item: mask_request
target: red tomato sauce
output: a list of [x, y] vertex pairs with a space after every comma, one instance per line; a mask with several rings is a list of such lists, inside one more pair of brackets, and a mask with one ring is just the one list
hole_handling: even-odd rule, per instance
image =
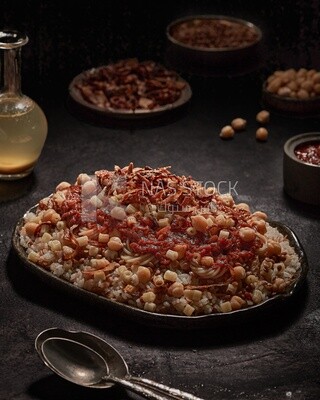
[[303, 162], [315, 165], [320, 166], [320, 141], [316, 141], [314, 142], [302, 143], [295, 148], [294, 152], [297, 158]]

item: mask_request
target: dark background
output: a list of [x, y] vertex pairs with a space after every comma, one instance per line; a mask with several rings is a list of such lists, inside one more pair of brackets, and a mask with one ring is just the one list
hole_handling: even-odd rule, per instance
[[266, 59], [265, 67], [267, 73], [277, 68], [296, 67], [318, 68], [320, 64], [319, 54], [320, 50], [319, 25], [320, 4], [318, 0], [176, 0], [170, 1], [138, 0], [96, 1], [70, 0], [63, 1], [27, 0], [2, 0], [0, 6], [0, 26], [25, 31], [31, 40], [23, 50], [23, 87], [28, 90], [36, 85], [43, 91], [49, 86], [64, 87], [76, 75], [86, 69], [128, 57], [138, 57], [142, 60], [148, 59], [163, 62], [166, 48], [166, 26], [173, 20], [190, 14], [216, 14], [227, 15], [245, 19], [257, 24], [263, 30]]

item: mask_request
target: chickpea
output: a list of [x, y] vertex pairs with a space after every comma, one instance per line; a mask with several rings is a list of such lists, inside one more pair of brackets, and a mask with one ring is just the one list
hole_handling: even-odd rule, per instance
[[223, 139], [229, 139], [233, 138], [233, 137], [235, 133], [234, 129], [229, 124], [221, 129], [220, 134], [219, 136]]
[[184, 289], [183, 285], [179, 282], [174, 282], [173, 285], [172, 283], [168, 289], [168, 293], [170, 296], [177, 297], [177, 298], [182, 297], [184, 293]]
[[266, 233], [267, 229], [266, 227], [266, 223], [265, 220], [261, 219], [255, 219], [253, 222], [256, 227], [257, 231], [262, 234]]
[[53, 209], [49, 209], [45, 211], [44, 212], [42, 217], [42, 221], [48, 221], [50, 222], [52, 217], [55, 212]]
[[248, 212], [250, 212], [250, 208], [248, 204], [246, 203], [238, 203], [236, 206], [236, 208], [247, 211]]
[[281, 77], [283, 73], [283, 71], [278, 70], [276, 71], [275, 71], [273, 75], [276, 77]]
[[185, 255], [187, 249], [187, 245], [183, 244], [178, 244], [174, 246], [174, 252], [175, 250], [178, 254], [178, 260], [182, 259]]
[[91, 180], [86, 180], [82, 185], [82, 195], [86, 196], [92, 194], [96, 192], [97, 186], [95, 181]]
[[124, 220], [126, 217], [127, 216], [125, 211], [122, 207], [116, 206], [111, 210], [110, 215], [113, 218], [119, 220]]
[[318, 72], [314, 74], [312, 78], [314, 83], [317, 84], [315, 83], [320, 83], [320, 72]]
[[234, 201], [232, 195], [228, 193], [224, 194], [222, 194], [220, 195], [220, 199], [222, 202], [224, 204], [230, 207], [234, 204]]
[[66, 189], [71, 186], [70, 183], [63, 181], [64, 182], [60, 182], [56, 187], [56, 191], [61, 191]]
[[267, 220], [267, 214], [264, 214], [266, 213], [259, 211], [257, 211], [253, 213], [252, 216], [259, 219]]
[[305, 100], [309, 98], [309, 94], [308, 91], [307, 91], [304, 89], [300, 89], [297, 93], [297, 98], [303, 100]]
[[249, 227], [244, 227], [239, 229], [239, 235], [240, 239], [244, 242], [250, 242], [254, 240], [256, 236], [255, 230]]
[[314, 69], [310, 69], [307, 73], [307, 77], [310, 78], [311, 78], [318, 72]]
[[261, 127], [257, 129], [256, 134], [256, 139], [260, 141], [266, 141], [268, 137], [268, 133], [267, 129], [266, 129], [262, 127]]
[[285, 86], [283, 87], [282, 87], [278, 90], [277, 94], [280, 96], [285, 97], [289, 97], [291, 93], [291, 89], [289, 87]]
[[297, 76], [296, 81], [298, 85], [298, 87], [302, 87], [301, 86], [305, 81], [305, 77], [300, 77], [302, 76], [298, 77]]
[[298, 90], [298, 85], [296, 81], [295, 80], [291, 80], [293, 81], [288, 82], [287, 87], [292, 91], [290, 92], [294, 92]]
[[236, 131], [240, 131], [245, 129], [247, 124], [247, 121], [245, 119], [241, 118], [234, 118], [231, 123], [231, 127]]
[[143, 283], [144, 284], [150, 281], [151, 277], [151, 273], [149, 269], [148, 268], [143, 266], [139, 266], [136, 275], [137, 273], [138, 279], [139, 277], [139, 282]]
[[314, 87], [315, 94], [318, 95], [320, 94], [320, 83], [317, 83]]
[[292, 98], [296, 99], [297, 97], [297, 92], [293, 91], [292, 93], [291, 91], [290, 98]]
[[277, 242], [273, 241], [269, 240], [271, 241], [268, 241], [267, 252], [268, 256], [276, 255], [280, 255], [282, 250], [280, 244]]
[[292, 68], [287, 70], [286, 71], [287, 76], [289, 76], [291, 80], [294, 80], [296, 76], [296, 72], [295, 69]]
[[267, 87], [267, 90], [272, 93], [277, 93], [282, 84], [281, 78], [279, 77], [277, 77], [269, 83]]
[[297, 73], [297, 77], [305, 77], [307, 74], [307, 70], [304, 68], [300, 68]]
[[283, 84], [287, 84], [292, 79], [290, 75], [287, 71], [284, 71], [283, 75], [282, 76], [282, 82]]
[[258, 113], [257, 113], [256, 117], [256, 121], [262, 124], [265, 124], [269, 122], [270, 118], [270, 113], [268, 111], [264, 110], [263, 110]]
[[301, 83], [301, 89], [303, 89], [307, 91], [309, 93], [311, 93], [313, 90], [313, 82], [309, 80], [307, 80]]
[[269, 84], [277, 77], [273, 74], [271, 75], [267, 78], [267, 83]]
[[228, 226], [228, 225], [231, 226], [231, 222], [230, 225], [229, 224], [228, 217], [226, 215], [222, 214], [218, 214], [215, 219], [215, 223], [216, 223], [218, 227], [223, 228], [229, 227]]
[[34, 222], [27, 222], [24, 227], [28, 236], [33, 236], [35, 232], [38, 227], [38, 224]]
[[246, 277], [246, 273], [245, 269], [241, 266], [235, 266], [233, 269], [234, 275], [234, 279], [239, 280], [241, 280], [245, 278]]
[[237, 310], [241, 309], [243, 305], [245, 302], [241, 297], [237, 296], [233, 296], [230, 301], [232, 309], [233, 310]]
[[205, 256], [201, 258], [200, 263], [202, 265], [206, 267], [210, 267], [213, 266], [214, 262], [214, 261], [213, 257], [209, 256]]

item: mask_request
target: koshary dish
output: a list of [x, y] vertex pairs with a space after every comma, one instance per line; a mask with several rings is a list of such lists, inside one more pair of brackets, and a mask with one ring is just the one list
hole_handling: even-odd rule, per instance
[[236, 204], [230, 194], [220, 194], [213, 188], [206, 188], [191, 178], [173, 174], [168, 166], [154, 169], [148, 167], [136, 168], [131, 164], [123, 168], [115, 167], [113, 171], [101, 170], [90, 176], [84, 173], [79, 175], [74, 185], [62, 181], [52, 195], [41, 200], [35, 211], [26, 214], [18, 233], [20, 245], [24, 248], [28, 261], [37, 265], [56, 276], [84, 290], [95, 293], [107, 299], [152, 313], [187, 316], [198, 316], [236, 311], [260, 304], [277, 295], [288, 292], [294, 286], [301, 272], [301, 263], [298, 255], [285, 236], [267, 222], [267, 215], [260, 211], [251, 213], [246, 203]]

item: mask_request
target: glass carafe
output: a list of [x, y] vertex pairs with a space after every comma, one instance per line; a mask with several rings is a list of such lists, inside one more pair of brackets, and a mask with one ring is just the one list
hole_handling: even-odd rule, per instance
[[31, 172], [40, 155], [47, 136], [47, 120], [42, 110], [37, 103], [21, 93], [21, 47], [28, 42], [28, 37], [20, 32], [14, 31], [0, 31], [1, 77], [0, 106], [0, 179], [11, 180], [23, 178]]

